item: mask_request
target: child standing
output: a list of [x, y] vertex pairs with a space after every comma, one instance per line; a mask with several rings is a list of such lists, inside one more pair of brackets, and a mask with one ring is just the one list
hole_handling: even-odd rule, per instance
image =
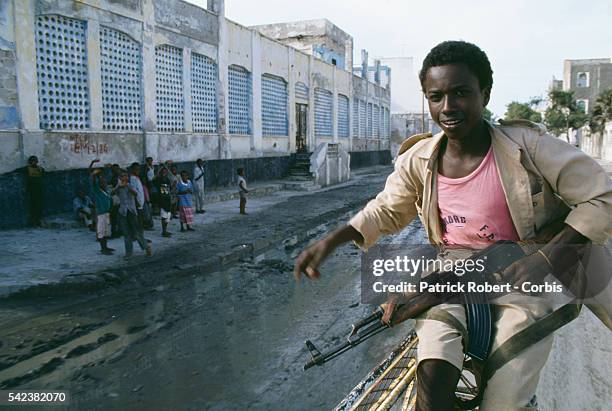
[[96, 159], [91, 162], [89, 169], [92, 177], [94, 202], [96, 213], [96, 237], [100, 245], [102, 254], [109, 255], [113, 254], [114, 249], [107, 247], [107, 241], [111, 234], [110, 213], [112, 205], [112, 199], [110, 193], [109, 195], [106, 179], [102, 172], [102, 169], [92, 169], [93, 164], [99, 162], [99, 159]]
[[[191, 226], [193, 223], [194, 208], [193, 210], [193, 183], [189, 180], [187, 171], [181, 171], [181, 178], [178, 182], [176, 187], [177, 189], [178, 205], [180, 218], [181, 232], [188, 231], [195, 231]], [[187, 227], [185, 231], [184, 225]]]
[[139, 194], [133, 187], [129, 185], [129, 177], [126, 171], [122, 171], [119, 176], [119, 180], [118, 184], [111, 193], [111, 195], [118, 195], [120, 202], [118, 217], [125, 244], [125, 259], [131, 258], [133, 251], [133, 240], [137, 241], [141, 249], [146, 251], [147, 256], [152, 256], [152, 249], [150, 244], [145, 239], [140, 225], [138, 219], [138, 213], [136, 203], [136, 198]]
[[172, 203], [171, 196], [171, 182], [168, 176], [168, 168], [163, 165], [158, 174], [153, 180], [153, 184], [157, 191], [158, 195], [158, 205], [159, 205], [162, 228], [162, 237], [171, 237], [171, 233], [167, 231], [168, 224], [171, 218]]
[[247, 193], [249, 192], [247, 188], [244, 170], [244, 168], [237, 168], [238, 180], [238, 185], [240, 200], [240, 214], [247, 215], [245, 210], [247, 199]]

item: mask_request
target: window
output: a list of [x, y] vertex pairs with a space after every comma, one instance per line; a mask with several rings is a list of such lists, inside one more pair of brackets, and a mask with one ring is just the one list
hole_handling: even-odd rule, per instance
[[588, 105], [589, 101], [586, 99], [577, 99], [576, 102], [578, 108], [582, 110], [585, 114], [588, 114]]
[[385, 108], [385, 112], [384, 110], [385, 116], [385, 138], [389, 139], [390, 137], [390, 112], [388, 108]]
[[156, 60], [155, 70], [156, 72], [156, 97], [157, 119], [157, 130], [166, 132], [184, 131], [184, 109], [183, 86], [183, 68], [182, 49], [168, 45], [162, 45], [155, 48]]
[[367, 106], [367, 129], [366, 138], [373, 138], [373, 107], [372, 103], [368, 103]]
[[117, 130], [136, 131], [142, 129], [141, 75], [141, 51], [139, 43], [120, 31], [101, 26], [100, 31], [101, 73], [103, 129], [108, 130]]
[[591, 73], [585, 72], [578, 72], [577, 74], [576, 87], [580, 87], [581, 88], [585, 87], [589, 87], [589, 74]]
[[194, 132], [213, 133], [217, 132], [217, 66], [215, 62], [208, 57], [196, 53], [192, 53], [191, 58], [191, 77], [192, 85], [191, 89], [192, 97], [192, 114], [193, 128]]
[[229, 94], [228, 98], [229, 108], [229, 133], [234, 134], [241, 134], [246, 135], [251, 133], [252, 104], [251, 103], [252, 96], [251, 75], [245, 68], [239, 66], [231, 65], [228, 69], [228, 82]]
[[338, 137], [343, 138], [349, 138], [349, 126], [350, 122], [349, 115], [349, 98], [339, 93], [338, 98], [338, 115], [337, 119]]
[[39, 122], [41, 129], [83, 130], [90, 127], [90, 115], [86, 45], [86, 27], [85, 22], [56, 15], [38, 16], [36, 23], [36, 56], [39, 105]]
[[378, 104], [373, 106], [372, 121], [372, 138], [380, 138], [380, 112]]
[[288, 136], [288, 109], [287, 111], [288, 100], [287, 83], [280, 77], [264, 74], [262, 77], [262, 91], [261, 95], [262, 101], [262, 133], [266, 136]]
[[354, 138], [358, 138], [359, 136], [359, 100], [354, 98], [353, 103], [353, 128], [352, 133]]
[[359, 137], [361, 138], [365, 138], [366, 136], [367, 121], [366, 110], [366, 102], [363, 100], [359, 100]]
[[333, 110], [332, 97], [332, 93], [326, 89], [315, 88], [314, 94], [315, 100], [315, 136], [322, 137], [332, 137], [333, 132], [332, 127]]

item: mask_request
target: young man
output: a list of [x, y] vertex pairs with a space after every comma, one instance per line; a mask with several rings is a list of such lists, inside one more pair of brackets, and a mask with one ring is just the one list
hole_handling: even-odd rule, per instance
[[237, 168], [238, 180], [238, 185], [240, 200], [240, 214], [247, 215], [245, 210], [247, 199], [247, 195], [249, 191], [248, 191], [246, 183], [244, 168]]
[[204, 164], [202, 159], [197, 159], [193, 172], [193, 181], [196, 213], [201, 214], [205, 213], [204, 206]]
[[130, 172], [129, 183], [131, 187], [135, 190], [137, 194], [136, 199], [136, 203], [138, 214], [138, 220], [141, 230], [145, 229], [148, 225], [147, 218], [148, 217], [145, 209], [147, 202], [146, 190], [139, 176], [140, 174], [140, 164], [137, 162], [133, 162], [130, 167]]
[[160, 169], [158, 174], [153, 181], [153, 183], [157, 190], [162, 224], [162, 237], [171, 237], [171, 233], [167, 229], [171, 216], [172, 203], [171, 198], [171, 182], [168, 176], [168, 171], [167, 167], [163, 166]]
[[112, 205], [112, 198], [108, 191], [106, 179], [102, 172], [102, 169], [92, 169], [93, 165], [101, 160], [96, 159], [91, 162], [89, 168], [92, 179], [93, 194], [96, 213], [96, 237], [100, 245], [102, 254], [108, 255], [112, 255], [114, 250], [106, 245], [111, 234], [110, 217], [110, 212]]
[[[592, 159], [577, 149], [544, 132], [539, 126], [528, 122], [497, 126], [483, 120], [483, 111], [489, 100], [493, 82], [490, 64], [486, 54], [473, 44], [458, 41], [440, 43], [425, 58], [419, 77], [433, 120], [444, 130], [435, 136], [427, 134], [412, 137], [407, 143], [412, 146], [397, 158], [394, 171], [387, 180], [384, 190], [346, 225], [307, 249], [297, 258], [295, 272], [297, 280], [303, 272], [311, 279], [319, 277], [318, 266], [340, 244], [352, 240], [363, 249], [371, 247], [381, 235], [399, 232], [419, 215], [431, 243], [439, 246], [459, 244], [482, 248], [499, 240], [522, 240], [533, 238], [537, 230], [569, 211], [562, 230], [538, 252], [524, 257], [503, 272], [511, 278], [543, 277], [551, 271], [570, 249], [569, 245], [590, 242], [604, 245], [612, 232], [612, 185], [604, 170]], [[455, 390], [464, 358], [462, 336], [458, 329], [444, 322], [431, 319], [418, 319], [415, 327], [419, 337], [417, 379], [417, 410], [452, 410]], [[529, 347], [504, 365], [489, 380], [479, 410], [533, 409], [531, 404], [539, 378], [552, 344], [552, 334]], [[525, 295], [508, 294], [502, 304], [492, 306], [497, 318], [492, 351], [551, 310], [546, 304], [523, 304]], [[462, 305], [442, 304], [431, 310], [443, 310], [466, 329], [466, 315]], [[394, 305], [387, 304], [383, 321], [391, 321]]]
[[133, 255], [133, 241], [136, 240], [142, 250], [146, 251], [146, 256], [152, 256], [152, 250], [151, 246], [144, 237], [141, 225], [138, 220], [138, 212], [136, 204], [136, 200], [138, 193], [130, 184], [130, 177], [126, 171], [121, 171], [118, 184], [111, 193], [111, 195], [116, 195], [120, 198], [119, 215], [119, 224], [124, 237], [125, 249], [125, 258], [128, 259]]
[[42, 224], [43, 194], [43, 181], [44, 169], [39, 165], [37, 156], [30, 156], [28, 159], [28, 164], [26, 168], [26, 187], [29, 198], [30, 224], [35, 227], [40, 227]]
[[[187, 171], [181, 171], [181, 180], [178, 182], [176, 187], [177, 191], [178, 203], [180, 219], [180, 232], [191, 231], [195, 231], [191, 226], [193, 223], [194, 208], [193, 207], [193, 183], [189, 180]], [[183, 227], [186, 226], [186, 229]]]

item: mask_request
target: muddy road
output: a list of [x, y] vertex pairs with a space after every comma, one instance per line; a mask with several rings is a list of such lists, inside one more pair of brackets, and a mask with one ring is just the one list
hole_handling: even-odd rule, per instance
[[[306, 243], [283, 245], [210, 274], [184, 277], [156, 285], [110, 289], [93, 296], [20, 300], [0, 303], [0, 389], [60, 389], [70, 391], [71, 403], [63, 409], [86, 410], [104, 409], [257, 410], [294, 409], [298, 410], [331, 409], [406, 336], [409, 324], [387, 331], [328, 364], [303, 372], [302, 367], [309, 357], [303, 342], [309, 338], [324, 350], [347, 333], [351, 323], [368, 314], [374, 308], [360, 303], [359, 251], [352, 243], [338, 249], [321, 269], [323, 276], [319, 281], [296, 284], [292, 276], [293, 260]], [[422, 232], [416, 224], [389, 241], [424, 242]], [[315, 228], [313, 239], [347, 220], [346, 216]]]

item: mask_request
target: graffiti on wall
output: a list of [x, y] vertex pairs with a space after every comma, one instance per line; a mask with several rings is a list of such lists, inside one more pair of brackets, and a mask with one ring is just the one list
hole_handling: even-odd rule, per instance
[[85, 155], [95, 155], [108, 154], [110, 151], [109, 147], [107, 143], [100, 143], [93, 141], [88, 135], [84, 134], [75, 134], [70, 136], [70, 149], [71, 153]]

